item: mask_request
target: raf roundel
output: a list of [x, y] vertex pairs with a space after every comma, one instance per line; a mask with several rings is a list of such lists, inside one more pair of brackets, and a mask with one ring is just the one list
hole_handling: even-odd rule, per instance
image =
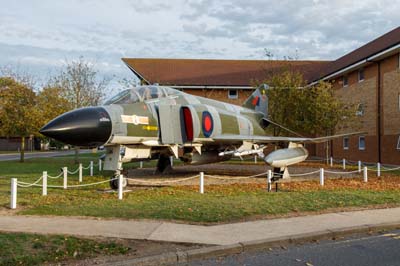
[[203, 133], [205, 137], [209, 137], [212, 135], [213, 129], [213, 119], [211, 115], [208, 111], [204, 111], [202, 115], [202, 127]]

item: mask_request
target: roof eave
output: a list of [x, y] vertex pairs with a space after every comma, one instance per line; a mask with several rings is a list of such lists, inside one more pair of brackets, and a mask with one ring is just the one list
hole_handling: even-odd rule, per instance
[[363, 67], [374, 62], [381, 60], [399, 52], [400, 50], [400, 43], [399, 43], [395, 45], [382, 51], [368, 57], [362, 60], [356, 62], [346, 67], [327, 75], [316, 80], [311, 83], [310, 82], [310, 86], [317, 84], [320, 81], [324, 81], [332, 79], [350, 72], [361, 67]]

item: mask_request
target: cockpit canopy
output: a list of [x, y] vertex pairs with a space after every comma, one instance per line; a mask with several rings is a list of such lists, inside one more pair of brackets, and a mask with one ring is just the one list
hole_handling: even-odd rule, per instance
[[141, 102], [153, 99], [163, 98], [174, 95], [177, 95], [181, 93], [180, 91], [167, 87], [155, 86], [141, 86], [130, 89], [127, 89], [122, 91], [110, 99], [105, 102], [105, 105], [116, 104], [130, 104], [138, 102]]

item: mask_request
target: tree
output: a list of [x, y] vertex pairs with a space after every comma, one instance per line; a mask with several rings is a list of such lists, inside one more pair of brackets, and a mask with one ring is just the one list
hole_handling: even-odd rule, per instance
[[14, 137], [16, 136], [21, 137], [20, 162], [24, 162], [25, 138], [37, 134], [40, 124], [40, 115], [36, 103], [36, 94], [32, 89], [25, 85], [16, 81], [12, 78], [1, 77], [0, 80], [0, 134], [7, 137]]
[[49, 87], [56, 87], [60, 88], [63, 95], [68, 101], [73, 109], [90, 106], [95, 106], [99, 104], [104, 96], [108, 81], [106, 78], [100, 79], [98, 77], [98, 72], [94, 69], [94, 64], [88, 61], [86, 61], [81, 56], [78, 60], [67, 63], [66, 67], [60, 71], [58, 75], [50, 79], [49, 83]]
[[63, 89], [58, 87], [51, 87], [47, 86], [40, 91], [37, 96], [37, 105], [40, 110], [41, 115], [41, 119], [44, 125], [56, 117], [72, 109], [72, 105], [67, 99], [63, 97]]
[[[356, 122], [356, 105], [351, 103], [345, 103], [335, 96], [331, 83], [327, 82], [320, 82], [313, 86], [307, 87], [303, 76], [298, 72], [293, 71], [289, 69], [278, 74], [274, 74], [264, 81], [270, 88], [267, 93], [269, 103], [268, 110], [269, 119], [293, 131], [305, 136], [318, 136], [333, 135], [337, 131], [347, 127], [351, 123]], [[282, 128], [278, 127], [274, 127], [273, 135], [287, 135], [288, 133]], [[327, 155], [330, 150], [327, 144]]]
[[[98, 105], [104, 97], [106, 88], [109, 80], [105, 78], [102, 79], [98, 78], [98, 73], [91, 62], [85, 61], [82, 56], [78, 60], [67, 63], [66, 67], [56, 76], [50, 79], [47, 87], [59, 88], [61, 95], [68, 101], [68, 110], [84, 107]], [[75, 162], [78, 163], [78, 147], [75, 150]]]
[[[58, 87], [51, 87], [47, 86], [38, 92], [37, 97], [37, 107], [40, 112], [40, 116], [42, 125], [46, 124], [56, 117], [72, 109], [71, 105], [66, 98], [63, 97], [62, 89]], [[53, 141], [56, 147], [62, 147], [63, 145], [62, 143], [57, 141]], [[42, 140], [47, 140], [46, 143], [49, 140], [41, 135]]]

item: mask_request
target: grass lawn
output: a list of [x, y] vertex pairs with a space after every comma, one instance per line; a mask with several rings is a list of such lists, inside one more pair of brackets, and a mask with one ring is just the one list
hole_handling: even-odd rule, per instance
[[48, 263], [59, 263], [68, 260], [74, 260], [88, 258], [103, 255], [113, 255], [126, 254], [129, 248], [112, 241], [97, 241], [73, 237], [69, 236], [55, 235], [50, 236], [46, 235], [42, 235], [21, 233], [0, 233], [0, 247], [7, 247], [5, 248], [0, 248], [0, 265], [42, 265]]
[[[198, 186], [162, 187], [136, 190], [129, 193], [125, 193], [122, 201], [117, 200], [117, 193], [103, 193], [104, 189], [109, 188], [107, 183], [98, 185], [94, 187], [64, 190], [60, 189], [49, 189], [46, 197], [41, 196], [41, 188], [18, 188], [18, 214], [49, 215], [67, 215], [128, 218], [138, 219], [143, 218], [171, 220], [206, 223], [237, 221], [258, 216], [264, 216], [283, 215], [302, 212], [316, 212], [334, 208], [361, 207], [383, 205], [400, 206], [400, 179], [396, 176], [387, 176], [380, 178], [370, 178], [369, 184], [364, 184], [360, 180], [352, 179], [326, 180], [325, 185], [322, 189], [316, 181], [299, 182], [281, 185], [281, 192], [275, 193], [267, 193], [263, 184], [206, 185], [204, 195], [198, 194]], [[63, 166], [68, 166], [70, 170], [75, 170], [77, 166], [73, 164], [73, 156], [55, 158], [29, 159], [26, 163], [10, 162], [0, 162], [0, 182], [0, 208], [8, 208], [10, 199], [9, 192], [10, 188], [9, 177], [16, 177], [26, 182], [33, 182], [41, 175], [41, 171], [46, 170], [53, 176], [59, 173], [59, 169]], [[99, 173], [95, 170], [96, 177], [84, 177], [84, 183], [100, 181], [109, 177], [111, 173]], [[85, 166], [91, 160], [96, 161], [97, 156], [92, 154], [80, 155]], [[77, 184], [77, 175], [71, 176], [70, 184]], [[55, 181], [50, 178], [49, 183], [61, 185], [62, 180]], [[130, 164], [131, 167], [138, 164]]]

